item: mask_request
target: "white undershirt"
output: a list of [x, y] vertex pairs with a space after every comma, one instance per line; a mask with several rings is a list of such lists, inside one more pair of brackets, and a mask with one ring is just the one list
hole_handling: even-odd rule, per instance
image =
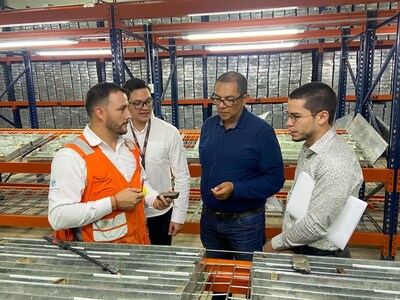
[[[159, 192], [168, 191], [171, 187], [171, 169], [175, 177], [174, 184], [175, 182], [174, 190], [180, 193], [179, 197], [174, 200], [171, 221], [182, 224], [185, 222], [188, 205], [190, 188], [190, 176], [185, 153], [181, 137], [178, 130], [170, 124], [156, 117], [152, 113], [151, 120], [151, 124], [149, 137], [145, 155], [146, 174], [151, 186]], [[143, 130], [139, 131], [134, 127], [134, 131], [141, 149], [143, 148], [148, 122]], [[160, 211], [148, 206], [146, 209], [146, 216], [151, 217], [158, 216], [166, 213], [171, 207]], [[128, 131], [125, 137], [134, 141], [132, 133], [131, 126], [128, 126]]]

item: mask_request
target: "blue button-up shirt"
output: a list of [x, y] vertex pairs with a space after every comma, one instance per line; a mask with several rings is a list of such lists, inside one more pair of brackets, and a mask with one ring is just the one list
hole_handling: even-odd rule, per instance
[[[205, 121], [201, 130], [199, 149], [200, 161], [202, 167], [201, 186], [201, 193], [202, 199], [206, 206], [218, 211], [229, 212], [241, 212], [263, 207], [268, 197], [276, 193], [282, 188], [284, 181], [284, 169], [281, 151], [273, 128], [265, 121], [249, 112], [244, 108], [243, 113], [234, 127], [226, 131], [218, 115], [210, 118]], [[234, 186], [234, 193], [226, 200], [217, 200], [212, 194], [211, 189], [224, 182], [232, 182]]]

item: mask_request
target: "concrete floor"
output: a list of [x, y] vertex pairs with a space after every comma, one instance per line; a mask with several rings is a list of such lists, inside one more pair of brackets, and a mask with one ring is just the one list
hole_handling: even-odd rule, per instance
[[[44, 228], [10, 227], [0, 226], [0, 237], [9, 237], [30, 238], [41, 239], [45, 235], [51, 235], [53, 231], [48, 228]], [[381, 256], [381, 252], [380, 248], [374, 247], [351, 247], [352, 258], [379, 260]], [[173, 245], [185, 247], [202, 247], [202, 245], [198, 234], [179, 234], [173, 238]]]

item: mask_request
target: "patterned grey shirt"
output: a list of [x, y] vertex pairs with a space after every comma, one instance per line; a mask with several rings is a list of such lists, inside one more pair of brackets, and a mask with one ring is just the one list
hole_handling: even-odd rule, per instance
[[[331, 128], [325, 135], [310, 147], [304, 144], [299, 154], [295, 177], [295, 182], [298, 175], [303, 171], [310, 175], [315, 181], [315, 187], [313, 191], [306, 217], [297, 221], [287, 213], [285, 212], [283, 223], [282, 233], [272, 239], [272, 245], [275, 250], [287, 249], [296, 246], [307, 245], [324, 250], [335, 250], [339, 248], [324, 238], [330, 225], [339, 214], [347, 199], [351, 195], [358, 197], [358, 191], [363, 181], [363, 177], [360, 165], [354, 152], [336, 133], [335, 129]], [[291, 190], [288, 195], [288, 201], [290, 201]]]

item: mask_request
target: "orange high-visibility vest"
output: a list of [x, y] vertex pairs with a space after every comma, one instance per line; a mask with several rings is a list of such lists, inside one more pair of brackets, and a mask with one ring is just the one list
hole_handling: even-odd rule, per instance
[[[86, 161], [87, 177], [86, 187], [80, 202], [85, 203], [97, 200], [114, 195], [125, 188], [130, 187], [141, 188], [141, 170], [139, 150], [135, 144], [130, 141], [124, 141], [134, 156], [137, 164], [137, 167], [129, 183], [115, 166], [105, 155], [98, 146], [92, 147], [88, 144], [87, 140], [81, 135], [69, 144], [64, 146], [74, 150]], [[80, 228], [83, 242], [107, 242], [118, 243], [141, 244], [150, 244], [146, 222], [144, 203], [142, 199], [132, 210], [116, 210], [97, 221]], [[71, 229], [59, 230], [55, 232], [55, 237], [64, 240], [74, 240], [75, 238]]]

